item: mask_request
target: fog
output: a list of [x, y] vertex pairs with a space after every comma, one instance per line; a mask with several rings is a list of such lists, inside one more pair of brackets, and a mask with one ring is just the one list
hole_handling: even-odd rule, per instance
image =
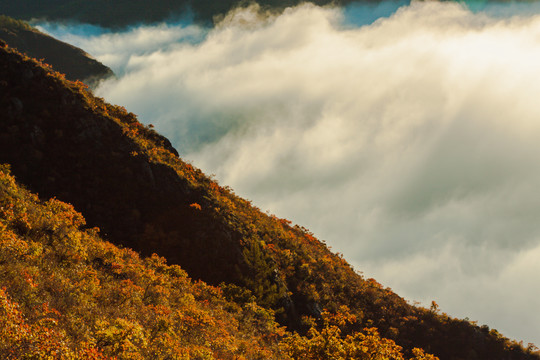
[[118, 73], [118, 78], [101, 84], [96, 94], [125, 107], [169, 137], [182, 156], [263, 209], [309, 228], [366, 276], [373, 277], [406, 298], [427, 305], [434, 299], [445, 313], [486, 324], [512, 338], [540, 344], [540, 197], [537, 193], [540, 182], [540, 106], [540, 8], [537, 4], [501, 5], [473, 9], [455, 3], [417, 2], [331, 8], [304, 5], [273, 16], [254, 7], [233, 12], [211, 30], [182, 22], [139, 27], [119, 33], [42, 23], [41, 29], [83, 48]]

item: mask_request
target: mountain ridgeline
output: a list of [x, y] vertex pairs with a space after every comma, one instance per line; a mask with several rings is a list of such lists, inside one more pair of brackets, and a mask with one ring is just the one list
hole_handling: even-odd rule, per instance
[[84, 51], [78, 48], [42, 33], [29, 25], [23, 21], [17, 20], [4, 15], [0, 15], [0, 39], [7, 43], [11, 47], [15, 48], [19, 51], [33, 58], [40, 59], [65, 75], [67, 79], [75, 81], [79, 80], [91, 85], [95, 85], [100, 81], [114, 75], [111, 69], [94, 59]]
[[[176, 18], [188, 13], [193, 13], [195, 20], [200, 22], [211, 23], [215, 17], [225, 14], [239, 5], [244, 5], [253, 1], [225, 0], [216, 1], [212, 0], [154, 0], [150, 7], [147, 1], [139, 0], [118, 0], [114, 1], [104, 0], [83, 1], [73, 0], [53, 0], [45, 1], [25, 0], [0, 2], [0, 13], [17, 18], [28, 20], [36, 18], [58, 21], [76, 21], [98, 25], [111, 28], [116, 28], [139, 23], [148, 23], [164, 21], [170, 18]], [[305, 1], [298, 0], [260, 0], [256, 2], [265, 9], [278, 11], [290, 6], [295, 6]], [[311, 2], [318, 5], [339, 4], [349, 3], [354, 0], [312, 0]]]
[[[443, 359], [540, 359], [539, 355], [491, 329], [451, 317], [439, 311], [412, 306], [389, 289], [356, 273], [346, 261], [305, 229], [265, 213], [180, 158], [167, 139], [138, 122], [135, 115], [92, 95], [83, 83], [69, 81], [49, 67], [0, 44], [0, 163], [9, 164], [15, 179], [44, 200], [57, 198], [45, 204], [18, 186], [3, 167], [0, 212], [3, 257], [4, 289], [0, 294], [5, 329], [20, 327], [40, 335], [16, 340], [26, 332], [0, 334], [0, 345], [20, 343], [35, 350], [34, 342], [52, 337], [82, 359], [88, 353], [121, 358], [181, 358], [180, 352], [189, 349], [184, 358], [258, 358], [247, 348], [260, 349], [261, 358], [348, 358], [371, 359], [377, 351], [388, 351], [385, 359], [402, 359], [400, 345], [406, 358], [433, 359], [416, 348], [420, 348]], [[161, 330], [179, 352], [173, 355], [158, 355]], [[84, 284], [82, 298], [71, 298], [70, 284]], [[180, 299], [179, 288], [195, 293], [189, 301]], [[123, 248], [105, 243], [92, 228], [99, 226], [101, 237]], [[184, 272], [210, 285], [190, 282]], [[84, 215], [85, 220], [62, 202], [68, 202]], [[42, 319], [53, 319], [56, 327], [41, 324]], [[371, 355], [363, 353], [366, 343], [376, 351]], [[185, 306], [196, 308], [197, 315], [190, 314]], [[203, 310], [218, 317], [219, 321], [203, 314]], [[129, 248], [149, 257], [143, 260]], [[165, 257], [172, 267], [152, 253]], [[130, 357], [127, 350], [140, 355]], [[141, 310], [147, 317], [137, 317]], [[220, 349], [215, 342], [226, 344]]]

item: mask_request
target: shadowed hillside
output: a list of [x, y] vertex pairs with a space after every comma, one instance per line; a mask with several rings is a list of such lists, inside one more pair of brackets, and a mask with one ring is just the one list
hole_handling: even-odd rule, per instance
[[57, 40], [33, 28], [24, 22], [0, 15], [0, 39], [4, 41], [10, 46], [29, 56], [37, 59], [41, 59], [52, 66], [55, 70], [65, 74], [67, 79], [75, 81], [80, 80], [92, 86], [101, 80], [114, 75], [112, 70], [94, 59], [82, 50], [69, 44]]
[[361, 277], [338, 255], [332, 253], [308, 231], [285, 220], [265, 214], [181, 159], [166, 139], [138, 122], [135, 115], [95, 97], [80, 83], [71, 83], [55, 73], [3, 46], [0, 50], [0, 110], [3, 114], [0, 124], [0, 163], [9, 163], [16, 178], [43, 199], [53, 197], [69, 202], [86, 217], [89, 226], [99, 226], [105, 239], [148, 255], [156, 253], [181, 266], [191, 277], [222, 286], [225, 297], [240, 304], [247, 304], [253, 299], [262, 307], [275, 311], [278, 322], [303, 334], [314, 324], [302, 317], [309, 316], [322, 325], [324, 308], [330, 313], [357, 319], [349, 323], [339, 320], [343, 336], [356, 334], [365, 327], [377, 327], [383, 337], [395, 340], [409, 357], [417, 346], [444, 359], [540, 359], [531, 350], [509, 341], [496, 331], [440, 314], [435, 306], [430, 310], [411, 306], [389, 289], [383, 287], [374, 280]]

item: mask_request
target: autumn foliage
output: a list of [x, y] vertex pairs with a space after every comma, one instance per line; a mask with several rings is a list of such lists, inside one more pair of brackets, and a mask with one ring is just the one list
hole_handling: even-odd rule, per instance
[[252, 301], [240, 304], [224, 300], [221, 289], [190, 280], [180, 267], [166, 265], [166, 260], [155, 255], [142, 260], [133, 250], [119, 248], [99, 238], [97, 229], [81, 230], [86, 220], [69, 205], [53, 199], [43, 203], [34, 195], [19, 187], [5, 166], [0, 168], [0, 270], [3, 275], [0, 293], [0, 352], [4, 359], [266, 359], [403, 359], [401, 348], [392, 341], [380, 337], [375, 329], [342, 338], [338, 325], [345, 325], [346, 310], [334, 315], [324, 313], [324, 325], [320, 331], [314, 324], [306, 337], [296, 334], [288, 334], [275, 322], [273, 313], [258, 306]]
[[0, 291], [0, 354], [7, 359], [93, 359], [107, 358], [130, 359], [176, 359], [205, 358], [234, 359], [249, 358], [254, 359], [279, 358], [279, 340], [285, 331], [273, 321], [273, 314], [251, 302], [241, 306], [223, 299], [220, 289], [198, 282], [191, 281], [180, 267], [167, 265], [164, 259], [155, 255], [142, 260], [133, 250], [119, 248], [100, 239], [96, 229], [81, 230], [85, 220], [71, 206], [54, 199], [41, 203], [37, 197], [20, 188], [4, 166], [0, 171], [0, 269], [3, 287]]

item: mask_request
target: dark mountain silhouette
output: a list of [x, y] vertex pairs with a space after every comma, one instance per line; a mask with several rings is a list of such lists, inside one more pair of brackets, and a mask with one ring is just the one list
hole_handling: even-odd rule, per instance
[[[114, 1], [104, 0], [83, 1], [75, 0], [51, 0], [47, 1], [28, 0], [0, 2], [0, 13], [17, 18], [28, 20], [35, 18], [47, 19], [57, 21], [77, 21], [109, 27], [121, 27], [132, 24], [158, 22], [192, 12], [196, 20], [209, 23], [213, 21], [214, 17], [226, 13], [237, 6], [251, 3], [253, 1], [229, 0], [154, 0], [150, 7], [148, 1], [138, 0], [118, 0]], [[256, 2], [265, 8], [278, 11], [289, 6], [295, 6], [305, 1], [298, 0], [260, 0]], [[321, 5], [349, 3], [353, 0], [314, 0], [310, 2]]]
[[[98, 226], [104, 239], [135, 250], [145, 256], [155, 253], [180, 266], [192, 277], [221, 287], [225, 297], [242, 307], [254, 299], [258, 305], [275, 312], [276, 319], [290, 331], [295, 330], [304, 335], [312, 325], [302, 317], [309, 316], [322, 326], [326, 314], [331, 313], [343, 318], [355, 317], [356, 321], [348, 325], [339, 320], [341, 334], [355, 336], [365, 327], [376, 327], [382, 336], [396, 341], [409, 356], [417, 346], [444, 359], [540, 359], [538, 355], [485, 326], [480, 327], [465, 320], [454, 319], [432, 307], [428, 309], [412, 306], [389, 289], [356, 273], [341, 256], [334, 254], [308, 231], [285, 220], [266, 214], [181, 159], [166, 138], [138, 122], [135, 115], [93, 96], [82, 83], [69, 82], [56, 73], [4, 46], [0, 46], [0, 163], [10, 164], [15, 178], [43, 199], [54, 197], [71, 204], [84, 214], [89, 227]], [[305, 349], [300, 351], [298, 357], [309, 351]]]
[[42, 33], [24, 22], [0, 15], [0, 39], [4, 41], [10, 46], [29, 56], [37, 59], [41, 59], [46, 63], [50, 64], [55, 70], [65, 74], [67, 79], [75, 81], [79, 80], [84, 82], [91, 86], [108, 77], [113, 76], [112, 70], [99, 62], [82, 50], [78, 48]]

